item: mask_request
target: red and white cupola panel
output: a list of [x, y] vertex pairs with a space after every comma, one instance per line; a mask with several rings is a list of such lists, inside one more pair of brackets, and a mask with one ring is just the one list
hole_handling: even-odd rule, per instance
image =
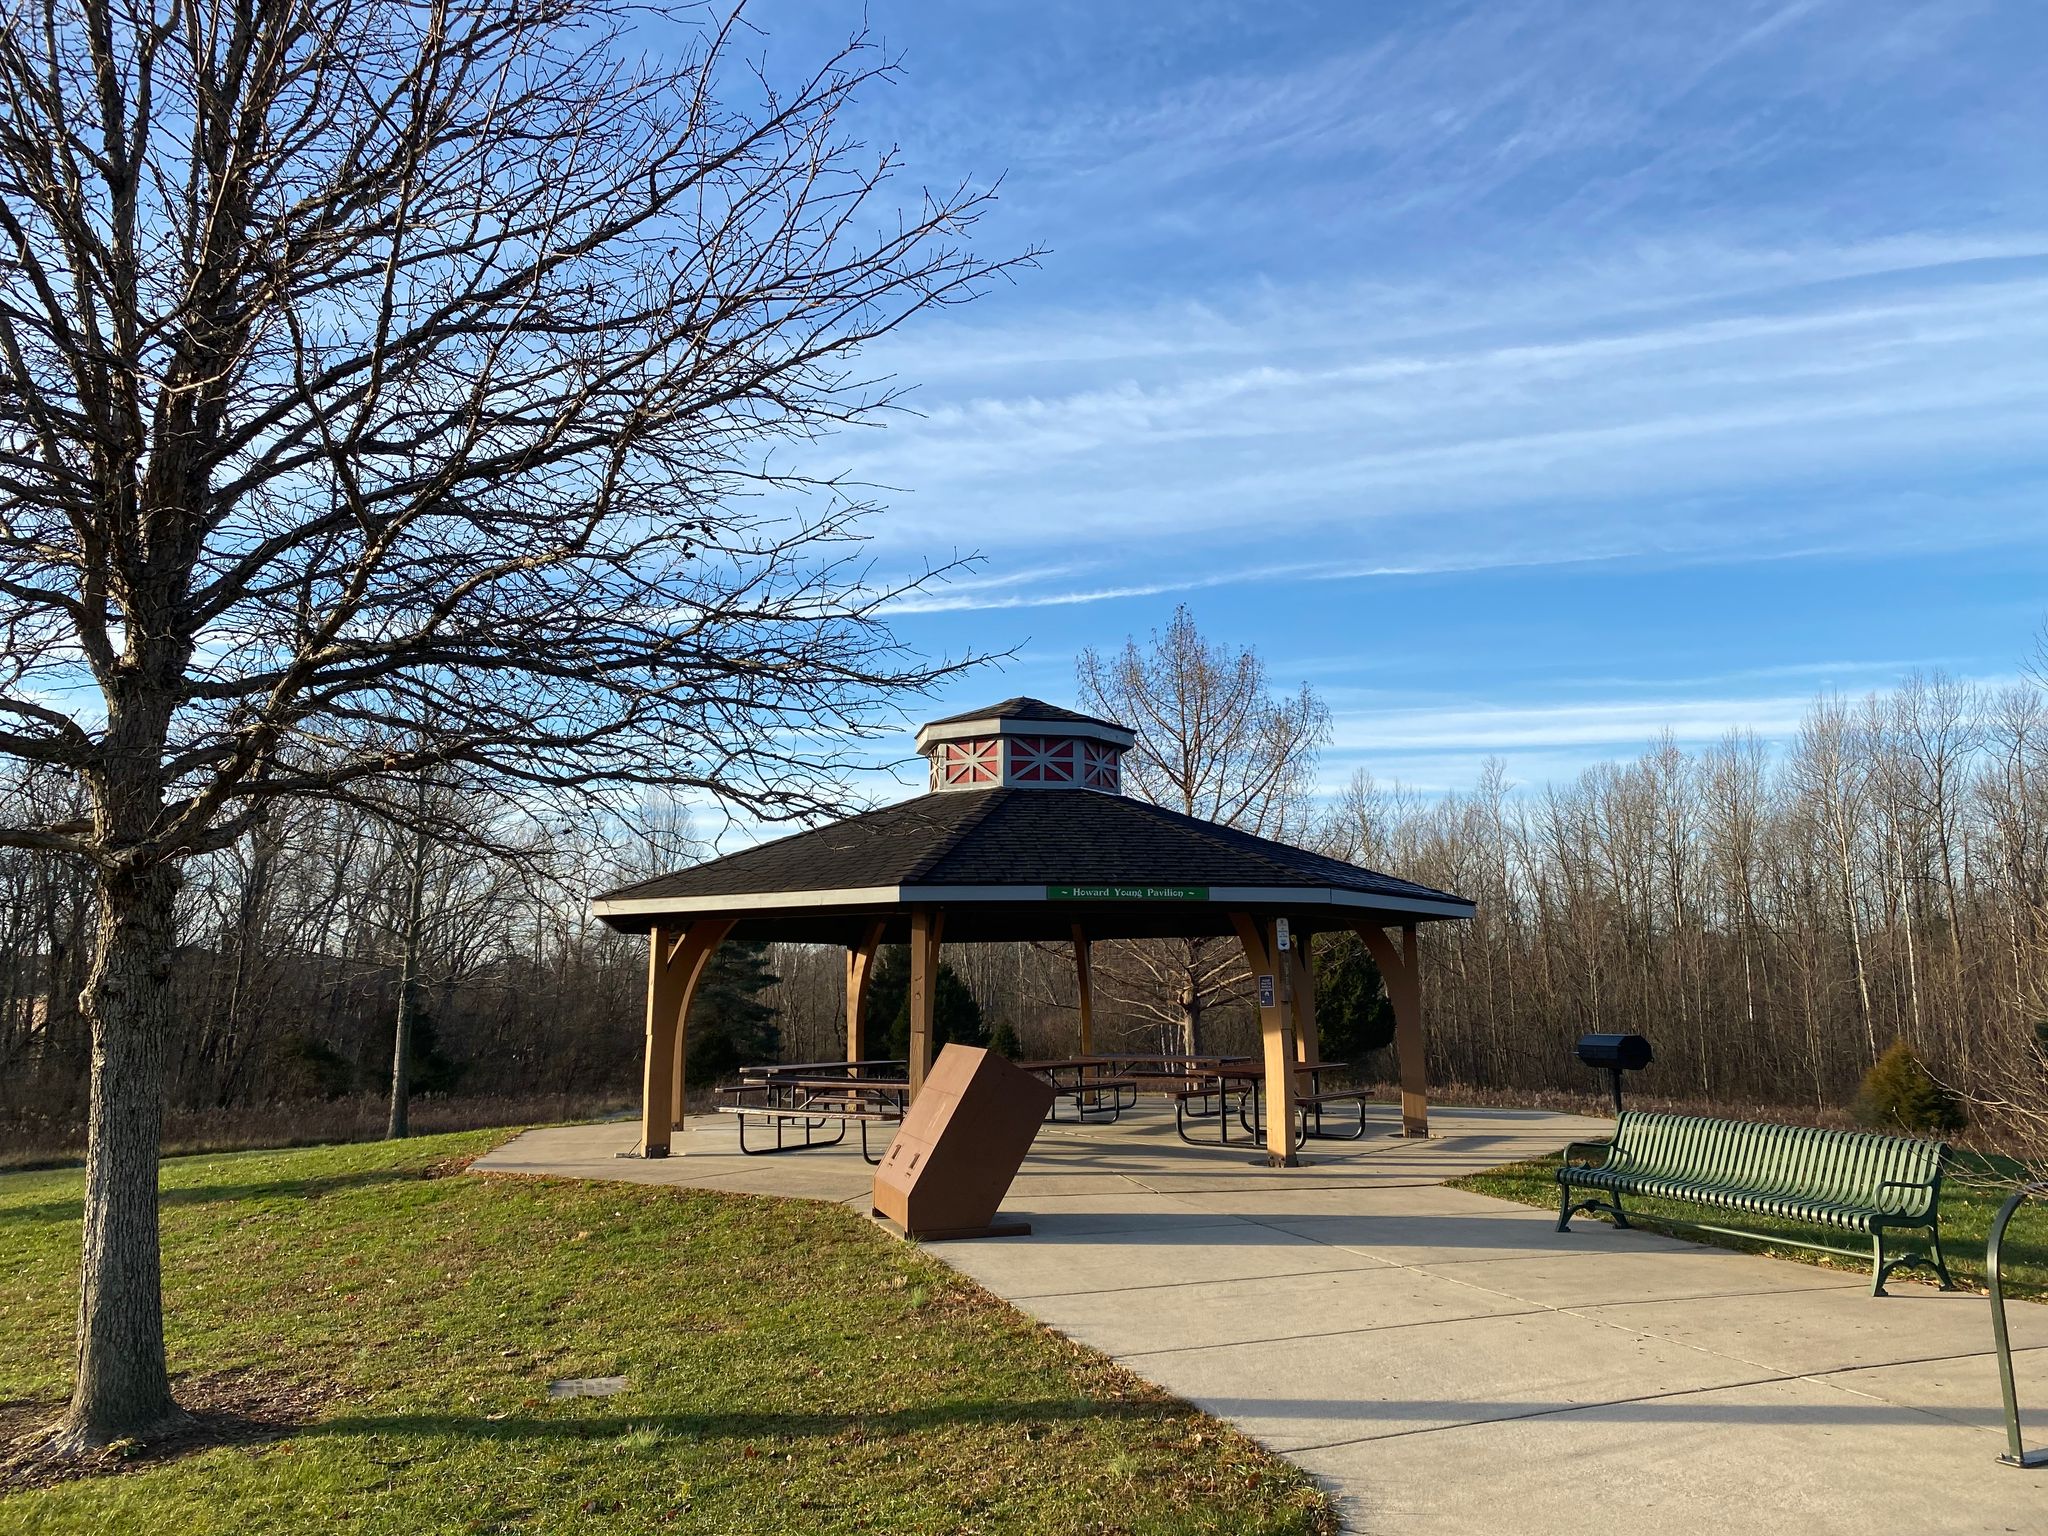
[[1002, 745], [1000, 737], [944, 742], [931, 758], [932, 784], [933, 789], [944, 788], [990, 787], [1002, 781]]
[[1120, 794], [1120, 764], [1121, 750], [1095, 741], [1082, 740], [1076, 743], [1081, 756], [1080, 781], [1083, 787]]
[[1078, 781], [1079, 770], [1076, 759], [1080, 743], [1077, 738], [1044, 736], [1016, 736], [1007, 740], [1012, 780], [1021, 784], [1054, 784], [1071, 785]]
[[1030, 699], [1013, 699], [987, 709], [927, 724], [918, 734], [918, 750], [928, 758], [931, 790], [942, 791], [994, 788], [1081, 789], [1120, 794], [1120, 755], [1134, 743], [1134, 735], [1122, 726]]

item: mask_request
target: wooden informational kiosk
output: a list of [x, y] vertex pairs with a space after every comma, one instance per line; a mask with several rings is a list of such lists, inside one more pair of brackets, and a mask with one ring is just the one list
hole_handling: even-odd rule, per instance
[[874, 1177], [872, 1212], [913, 1239], [939, 1240], [1028, 1234], [1028, 1222], [997, 1222], [998, 1210], [1053, 1101], [1051, 1085], [986, 1049], [949, 1044], [943, 1048], [908, 1111]]

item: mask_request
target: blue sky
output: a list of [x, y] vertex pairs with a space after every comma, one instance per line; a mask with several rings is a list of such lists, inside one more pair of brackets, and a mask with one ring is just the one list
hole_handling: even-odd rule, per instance
[[[872, 533], [883, 566], [978, 550], [981, 570], [900, 613], [899, 630], [921, 649], [1018, 648], [1017, 660], [952, 692], [955, 707], [1022, 692], [1071, 699], [1074, 652], [1150, 631], [1185, 600], [1206, 632], [1259, 647], [1280, 683], [1311, 682], [1337, 716], [1328, 781], [1359, 767], [1430, 790], [1468, 786], [1489, 753], [1526, 785], [1643, 748], [1664, 724], [1694, 742], [1742, 725], [1782, 737], [1817, 690], [1885, 687], [1916, 665], [1994, 681], [2013, 678], [2048, 610], [2048, 97], [2040, 88], [2048, 9], [2033, 3], [1352, 3], [873, 3], [867, 15], [907, 73], [864, 105], [863, 133], [903, 149], [906, 186], [1003, 176], [1001, 202], [977, 240], [990, 254], [1044, 244], [1044, 265], [968, 308], [920, 323], [870, 360], [914, 384], [915, 415], [823, 445], [825, 462], [890, 490]], [[756, 13], [771, 61], [812, 53], [850, 14], [821, 0], [771, 0]]]

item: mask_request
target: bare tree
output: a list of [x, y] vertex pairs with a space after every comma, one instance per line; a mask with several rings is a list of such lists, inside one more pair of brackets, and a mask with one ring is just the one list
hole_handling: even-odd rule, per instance
[[[1128, 725], [1138, 738], [1121, 762], [1125, 792], [1176, 811], [1274, 838], [1300, 833], [1307, 825], [1317, 761], [1330, 732], [1328, 709], [1306, 685], [1293, 695], [1275, 694], [1263, 661], [1252, 648], [1231, 649], [1203, 638], [1184, 604], [1144, 648], [1133, 638], [1110, 657], [1085, 649], [1077, 660], [1078, 692], [1083, 706]], [[1097, 973], [1105, 994], [1152, 1026], [1171, 1031], [1184, 1052], [1200, 1051], [1202, 1014], [1213, 1002], [1241, 987], [1248, 973], [1237, 947], [1202, 939], [1114, 945]]]
[[1860, 734], [1844, 701], [1832, 695], [1817, 700], [1805, 716], [1792, 758], [1792, 775], [1812, 805], [1815, 824], [1830, 861], [1851, 958], [1858, 1013], [1871, 1062], [1878, 1056], [1859, 900], [1860, 845], [1869, 779], [1865, 732]]
[[[172, 1423], [161, 1323], [155, 1171], [180, 865], [241, 838], [277, 798], [323, 796], [380, 804], [423, 769], [529, 797], [656, 782], [774, 818], [833, 804], [840, 742], [875, 725], [877, 703], [941, 674], [902, 652], [877, 615], [891, 594], [854, 563], [859, 500], [799, 471], [786, 448], [889, 407], [894, 387], [852, 371], [853, 351], [921, 310], [967, 298], [996, 270], [959, 243], [986, 194], [931, 194], [900, 215], [877, 205], [893, 161], [847, 136], [845, 106], [892, 69], [861, 37], [811, 70], [779, 72], [739, 54], [751, 35], [738, 18], [611, 0], [289, 0], [257, 7], [216, 0], [55, 0], [0, 9], [0, 475], [0, 752], [83, 786], [86, 815], [6, 824], [0, 845], [67, 855], [92, 868], [98, 924], [84, 997], [94, 1051], [76, 1390], [52, 1455]], [[691, 42], [667, 63], [646, 52], [648, 20]]]

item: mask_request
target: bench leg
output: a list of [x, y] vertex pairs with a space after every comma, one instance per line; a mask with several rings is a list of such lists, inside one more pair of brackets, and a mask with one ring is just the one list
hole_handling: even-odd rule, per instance
[[1904, 1268], [1923, 1268], [1933, 1272], [1943, 1290], [1952, 1290], [1956, 1288], [1947, 1267], [1941, 1246], [1937, 1222], [1929, 1231], [1930, 1253], [1902, 1252], [1887, 1258], [1885, 1252], [1884, 1228], [1873, 1231], [1873, 1282], [1871, 1295], [1886, 1296], [1884, 1285], [1891, 1273]]
[[1619, 1194], [1610, 1192], [1606, 1199], [1594, 1198], [1573, 1202], [1572, 1187], [1560, 1180], [1560, 1213], [1556, 1232], [1569, 1233], [1569, 1221], [1573, 1215], [1580, 1213], [1609, 1215], [1619, 1229], [1632, 1229], [1621, 1203]]

